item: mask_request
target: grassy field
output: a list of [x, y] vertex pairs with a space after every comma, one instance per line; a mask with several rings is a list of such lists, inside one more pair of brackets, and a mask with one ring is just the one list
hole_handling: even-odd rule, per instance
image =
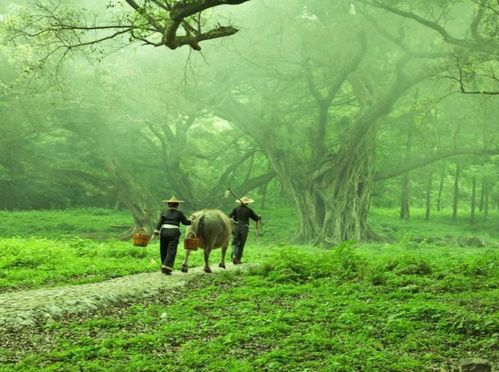
[[[0, 212], [0, 246], [1, 250], [0, 261], [0, 292], [44, 287], [68, 284], [83, 284], [141, 272], [157, 271], [159, 267], [159, 244], [158, 239], [152, 241], [146, 248], [133, 246], [131, 241], [121, 241], [116, 239], [126, 228], [130, 222], [130, 217], [123, 213], [99, 209], [82, 209], [84, 210]], [[278, 245], [288, 241], [295, 225], [290, 221], [284, 229], [278, 225], [282, 222], [277, 211], [277, 218], [270, 218], [266, 228], [266, 235], [256, 239], [253, 235], [249, 236], [257, 246], [267, 245], [271, 243]], [[269, 249], [247, 250], [246, 257], [252, 262], [258, 261], [269, 253]], [[200, 251], [190, 256], [190, 265], [195, 266], [202, 264], [202, 255]], [[176, 264], [178, 267], [185, 256], [180, 244]], [[221, 251], [215, 251], [212, 257], [212, 263], [218, 263]]]
[[386, 238], [398, 241], [404, 239], [418, 237], [429, 238], [445, 240], [447, 246], [457, 242], [457, 237], [479, 237], [484, 240], [490, 242], [499, 240], [499, 215], [498, 211], [492, 211], [487, 222], [484, 223], [478, 216], [476, 224], [470, 224], [468, 214], [464, 211], [458, 216], [457, 223], [451, 219], [451, 210], [445, 210], [437, 212], [433, 212], [429, 221], [424, 220], [424, 209], [413, 208], [411, 211], [411, 219], [407, 220], [400, 220], [399, 215], [399, 211], [395, 209], [374, 209], [369, 212], [369, 222], [376, 231]]
[[[388, 237], [389, 241], [357, 244], [351, 241], [330, 249], [291, 245], [288, 241], [295, 223], [287, 210], [270, 212], [265, 227], [265, 235], [257, 240], [251, 235], [247, 249], [246, 261], [260, 264], [248, 273], [233, 272], [201, 277], [186, 288], [159, 295], [156, 300], [108, 309], [91, 317], [71, 317], [39, 327], [26, 334], [1, 335], [0, 370], [109, 370], [310, 371], [419, 371], [453, 367], [464, 358], [481, 357], [498, 364], [497, 352], [499, 333], [499, 253], [494, 223], [469, 227], [466, 223], [453, 224], [444, 216], [438, 216], [430, 223], [418, 219], [400, 222], [393, 211], [372, 211], [371, 222], [376, 231]], [[157, 270], [157, 243], [145, 249], [131, 246], [131, 242], [97, 241], [75, 237], [59, 239], [45, 237], [23, 238], [6, 233], [0, 244], [10, 243], [9, 260], [39, 254], [41, 265], [31, 267], [11, 265], [9, 271], [23, 277], [30, 275], [34, 278], [48, 266], [60, 274], [54, 279], [41, 278], [35, 283], [19, 281], [12, 287], [7, 283], [16, 283], [15, 277], [2, 278], [8, 288], [41, 286], [85, 281], [71, 274], [84, 262], [94, 266], [95, 276], [85, 280], [101, 280], [109, 276], [141, 271]], [[75, 262], [74, 269], [64, 272], [68, 260]], [[201, 254], [195, 254], [196, 263], [201, 263]], [[481, 242], [478, 247], [472, 245], [477, 238]], [[2, 254], [1, 265], [7, 262]]]
[[60, 210], [54, 210], [50, 211], [46, 210], [20, 211], [11, 212], [7, 211], [0, 211], [0, 237], [36, 237], [62, 239], [77, 236], [83, 238], [101, 239], [116, 236], [123, 230], [123, 226], [129, 226], [131, 222], [130, 214], [123, 212], [104, 209], [92, 208], [86, 209]]

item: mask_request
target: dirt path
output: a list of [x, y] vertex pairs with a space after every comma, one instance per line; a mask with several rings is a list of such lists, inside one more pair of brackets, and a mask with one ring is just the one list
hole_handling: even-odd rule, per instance
[[[0, 294], [0, 329], [13, 329], [43, 323], [49, 320], [58, 318], [67, 314], [90, 313], [102, 308], [145, 298], [152, 297], [162, 290], [182, 286], [198, 275], [215, 275], [203, 273], [202, 267], [189, 269], [189, 273], [174, 272], [170, 277], [158, 272], [137, 274], [113, 279], [97, 283], [31, 290]], [[227, 270], [243, 269], [244, 265], [236, 267], [228, 263]], [[221, 270], [217, 267], [211, 267], [215, 274]]]

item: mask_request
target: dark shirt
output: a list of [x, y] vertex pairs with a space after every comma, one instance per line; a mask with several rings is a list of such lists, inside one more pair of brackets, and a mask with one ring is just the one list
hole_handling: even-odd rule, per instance
[[169, 224], [179, 226], [180, 222], [185, 225], [191, 225], [191, 221], [187, 219], [183, 212], [175, 209], [169, 209], [162, 212], [161, 212], [159, 220], [156, 226], [156, 229], [159, 230], [163, 224]]
[[240, 224], [244, 225], [248, 225], [249, 223], [249, 218], [253, 219], [254, 221], [258, 221], [261, 217], [255, 214], [255, 212], [250, 208], [244, 205], [241, 205], [241, 206], [234, 208], [229, 215], [230, 219], [231, 218]]

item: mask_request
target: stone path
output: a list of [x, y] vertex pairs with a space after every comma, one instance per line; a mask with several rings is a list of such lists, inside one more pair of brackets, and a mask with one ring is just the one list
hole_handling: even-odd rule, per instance
[[[84, 313], [91, 312], [109, 306], [154, 296], [161, 290], [183, 286], [197, 275], [214, 275], [203, 273], [202, 267], [190, 268], [189, 273], [183, 273], [176, 270], [170, 277], [158, 272], [137, 274], [108, 280], [103, 282], [52, 288], [46, 288], [0, 294], [0, 329], [24, 327], [42, 323], [62, 316], [66, 314]], [[214, 273], [223, 270], [213, 265], [212, 269]], [[233, 265], [227, 263], [227, 270], [236, 269]], [[236, 267], [243, 269], [245, 265]]]

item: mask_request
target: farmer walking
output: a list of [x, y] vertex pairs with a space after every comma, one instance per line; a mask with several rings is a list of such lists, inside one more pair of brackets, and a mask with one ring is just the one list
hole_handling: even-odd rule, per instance
[[234, 221], [234, 232], [232, 244], [232, 258], [233, 264], [241, 264], [241, 261], [249, 229], [249, 218], [257, 222], [261, 220], [261, 216], [258, 215], [247, 205], [254, 202], [254, 200], [246, 196], [245, 196], [237, 200], [241, 205], [232, 210], [229, 216]]
[[191, 220], [187, 219], [183, 212], [178, 209], [179, 203], [183, 202], [182, 200], [178, 200], [173, 195], [170, 199], [162, 201], [167, 203], [168, 209], [162, 212], [161, 212], [159, 220], [154, 231], [153, 236], [160, 235], [160, 256], [162, 265], [161, 272], [169, 276], [173, 270], [175, 260], [180, 236], [180, 222], [184, 225], [191, 225]]

